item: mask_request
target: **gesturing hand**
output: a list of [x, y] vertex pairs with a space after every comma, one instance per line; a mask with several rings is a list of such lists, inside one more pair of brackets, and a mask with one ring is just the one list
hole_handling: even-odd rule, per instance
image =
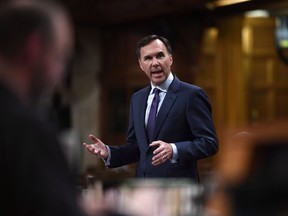
[[102, 141], [94, 136], [95, 135], [90, 134], [89, 137], [94, 143], [93, 144], [89, 144], [83, 143], [84, 147], [91, 153], [96, 155], [100, 158], [107, 159], [108, 155], [108, 151], [106, 147]]
[[150, 147], [154, 146], [158, 146], [154, 151], [153, 153], [154, 155], [152, 159], [152, 165], [155, 166], [159, 165], [163, 163], [172, 158], [173, 154], [173, 150], [171, 145], [168, 143], [164, 142], [160, 140], [159, 141], [155, 141], [153, 142], [149, 145]]

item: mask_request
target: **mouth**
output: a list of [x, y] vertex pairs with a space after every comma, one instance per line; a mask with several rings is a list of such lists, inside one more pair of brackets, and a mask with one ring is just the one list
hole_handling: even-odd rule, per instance
[[151, 71], [151, 75], [157, 75], [162, 73], [164, 71], [162, 70], [158, 70], [156, 71]]

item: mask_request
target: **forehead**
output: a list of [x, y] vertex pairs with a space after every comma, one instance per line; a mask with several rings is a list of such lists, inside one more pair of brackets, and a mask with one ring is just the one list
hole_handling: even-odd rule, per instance
[[150, 55], [154, 55], [160, 52], [166, 53], [168, 54], [167, 48], [166, 47], [162, 41], [158, 39], [155, 40], [146, 45], [141, 48], [140, 53], [142, 57], [145, 56]]

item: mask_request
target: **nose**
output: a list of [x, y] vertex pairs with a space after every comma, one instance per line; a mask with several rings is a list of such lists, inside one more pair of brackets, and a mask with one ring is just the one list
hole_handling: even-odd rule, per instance
[[158, 66], [159, 64], [158, 59], [155, 57], [153, 57], [152, 64], [152, 66]]

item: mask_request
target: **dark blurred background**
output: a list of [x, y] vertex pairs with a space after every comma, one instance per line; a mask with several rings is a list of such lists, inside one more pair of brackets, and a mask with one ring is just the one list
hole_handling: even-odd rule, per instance
[[[286, 52], [288, 35], [287, 30], [288, 1], [283, 0], [252, 0], [248, 1], [230, 0], [156, 0], [152, 1], [142, 0], [61, 0], [71, 15], [75, 28], [76, 41], [75, 46], [75, 54], [70, 65], [66, 82], [62, 89], [57, 92], [52, 102], [59, 127], [68, 136], [78, 137], [77, 144], [87, 140], [87, 135], [91, 133], [95, 134], [107, 143], [114, 145], [122, 144], [125, 140], [128, 118], [128, 110], [131, 94], [146, 85], [149, 81], [139, 68], [135, 52], [135, 47], [138, 40], [148, 34], [158, 34], [166, 37], [172, 42], [174, 61], [172, 68], [173, 72], [183, 80], [203, 87], [208, 94], [212, 105], [214, 119], [221, 144], [225, 130], [249, 126], [261, 122], [288, 118], [288, 84]], [[82, 153], [78, 158], [81, 163], [80, 168], [83, 172], [88, 169], [97, 170], [102, 170], [103, 166], [95, 158], [78, 148], [75, 154]], [[204, 175], [212, 170], [215, 163], [221, 155], [221, 150], [218, 155], [200, 163]], [[113, 170], [118, 177], [120, 172], [125, 176], [133, 175], [133, 166]]]
[[[89, 142], [88, 134], [93, 133], [106, 143], [114, 145], [124, 144], [126, 135], [130, 98], [131, 94], [148, 84], [148, 79], [138, 66], [135, 50], [137, 41], [148, 34], [159, 34], [169, 39], [172, 45], [174, 61], [172, 70], [181, 80], [201, 86], [207, 93], [212, 104], [214, 120], [221, 145], [225, 145], [224, 138], [227, 130], [248, 127], [262, 122], [284, 120], [288, 118], [288, 52], [288, 4], [286, 0], [154, 0], [61, 0], [69, 12], [75, 28], [75, 52], [69, 67], [67, 79], [62, 88], [58, 90], [50, 101], [46, 102], [52, 109], [51, 114], [61, 133], [61, 137], [69, 148], [67, 152], [71, 165], [80, 176], [91, 176], [104, 179], [118, 178], [122, 179], [134, 176], [134, 165], [119, 168], [108, 171], [103, 165], [102, 161], [84, 151], [82, 147], [82, 142]], [[218, 160], [222, 155], [221, 147], [219, 153], [214, 157], [200, 161], [201, 174], [203, 179], [213, 173]]]

